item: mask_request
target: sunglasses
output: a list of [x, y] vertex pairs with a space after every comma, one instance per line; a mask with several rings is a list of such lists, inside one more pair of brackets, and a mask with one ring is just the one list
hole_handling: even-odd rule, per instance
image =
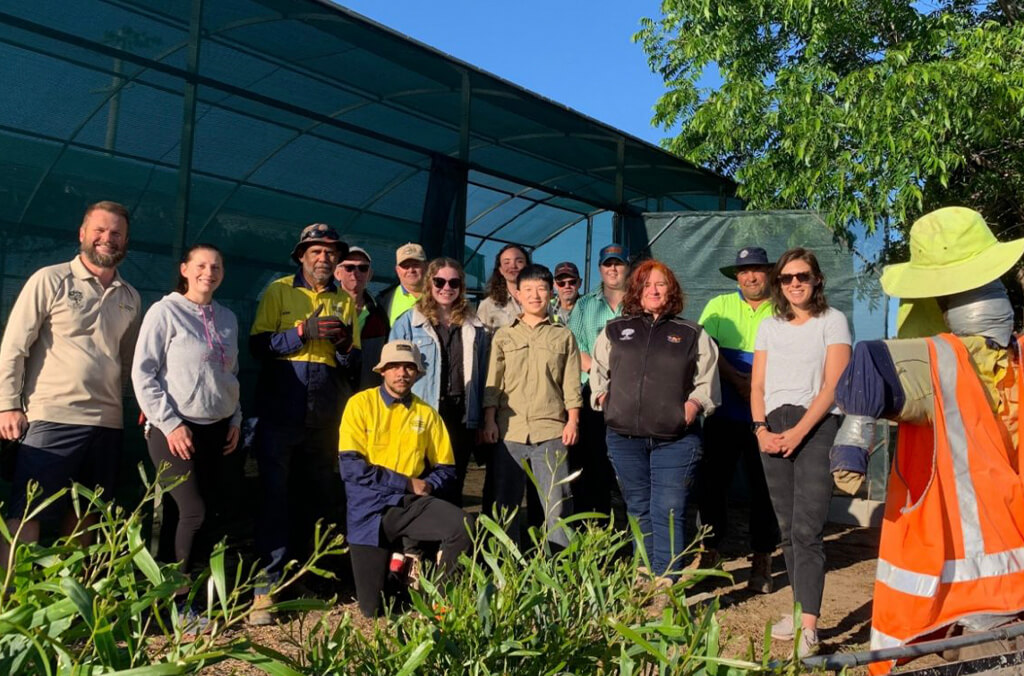
[[453, 290], [459, 290], [463, 284], [460, 278], [445, 279], [447, 278], [434, 277], [432, 280], [434, 287], [439, 290], [443, 289], [447, 285]]
[[359, 264], [342, 264], [341, 266], [346, 272], [351, 273], [358, 271], [362, 273], [366, 273], [370, 270], [370, 265], [365, 263]]
[[809, 272], [799, 272], [801, 273], [789, 274], [779, 274], [778, 279], [780, 285], [785, 286], [789, 285], [795, 280], [802, 284], [808, 283], [814, 279], [813, 275]]
[[555, 280], [555, 286], [562, 288], [569, 286], [574, 286], [579, 283], [579, 280], [570, 278]]

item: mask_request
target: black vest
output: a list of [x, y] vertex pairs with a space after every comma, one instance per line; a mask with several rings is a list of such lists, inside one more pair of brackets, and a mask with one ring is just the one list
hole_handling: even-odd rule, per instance
[[611, 344], [608, 393], [603, 405], [607, 427], [622, 435], [674, 440], [686, 433], [684, 405], [693, 390], [698, 356], [698, 336], [703, 329], [697, 324], [674, 316], [660, 318], [654, 323], [648, 315], [634, 317], [623, 317], [609, 321], [605, 330]]

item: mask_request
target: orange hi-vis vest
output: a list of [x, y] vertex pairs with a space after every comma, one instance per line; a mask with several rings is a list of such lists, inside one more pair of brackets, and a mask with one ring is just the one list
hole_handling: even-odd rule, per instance
[[[1014, 449], [1008, 430], [993, 411], [964, 345], [950, 333], [927, 339], [934, 393], [934, 421], [932, 426], [900, 424], [896, 457], [890, 474], [874, 591], [871, 637], [872, 650], [899, 646], [966, 618], [980, 620], [1004, 616], [1008, 618], [1024, 610], [1024, 485], [1020, 471], [1024, 462], [1024, 444]], [[871, 674], [887, 674], [895, 664], [894, 660], [870, 664]], [[1018, 389], [1024, 376], [1021, 360], [1013, 364]]]

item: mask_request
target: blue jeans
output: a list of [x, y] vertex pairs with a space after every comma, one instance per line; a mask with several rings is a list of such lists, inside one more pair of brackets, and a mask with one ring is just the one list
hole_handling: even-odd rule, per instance
[[636, 519], [643, 535], [643, 545], [647, 553], [654, 574], [676, 578], [683, 564], [677, 559], [688, 543], [685, 531], [685, 514], [690, 491], [702, 454], [702, 441], [699, 433], [691, 432], [679, 439], [667, 441], [646, 437], [626, 437], [608, 429], [606, 438], [609, 455], [625, 500], [628, 514]]

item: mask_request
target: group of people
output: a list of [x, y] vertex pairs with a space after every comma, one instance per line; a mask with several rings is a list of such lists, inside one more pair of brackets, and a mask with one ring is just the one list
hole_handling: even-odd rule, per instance
[[[263, 573], [251, 617], [255, 623], [271, 622], [270, 590], [285, 568], [308, 545], [315, 522], [344, 502], [354, 578], [361, 612], [376, 615], [393, 554], [421, 557], [433, 551], [442, 574], [451, 574], [470, 543], [462, 504], [470, 458], [487, 467], [482, 500], [486, 512], [518, 509], [526, 496], [532, 523], [544, 523], [550, 547], [565, 547], [574, 535], [561, 517], [579, 511], [613, 512], [617, 496], [641, 528], [639, 576], [654, 589], [672, 585], [684, 565], [687, 505], [695, 491], [701, 522], [712, 527], [703, 560], [714, 565], [727, 530], [727, 496], [737, 462], [745, 471], [750, 500], [751, 591], [772, 592], [771, 553], [780, 543], [800, 617], [785, 616], [771, 627], [773, 638], [797, 641], [798, 655], [815, 651], [824, 579], [823, 535], [836, 467], [829, 455], [841, 423], [836, 388], [852, 356], [847, 318], [827, 303], [824, 277], [813, 251], [794, 247], [773, 262], [762, 247], [744, 247], [721, 273], [735, 281], [737, 290], [712, 298], [695, 322], [682, 318], [686, 296], [674, 272], [658, 260], [631, 261], [625, 246], [611, 243], [599, 252], [600, 286], [581, 297], [578, 267], [567, 260], [550, 269], [531, 263], [528, 250], [510, 243], [497, 254], [486, 296], [474, 311], [460, 262], [444, 257], [428, 260], [422, 245], [407, 243], [396, 250], [396, 283], [374, 299], [367, 290], [374, 264], [366, 249], [347, 245], [331, 227], [321, 223], [304, 227], [292, 252], [296, 273], [272, 281], [262, 294], [247, 345], [261, 365], [253, 414], [258, 420], [250, 447], [259, 467], [261, 505], [254, 530]], [[223, 254], [212, 244], [195, 244], [181, 258], [177, 288], [143, 313], [141, 297], [116, 269], [127, 251], [130, 213], [116, 202], [98, 202], [87, 209], [79, 231], [80, 253], [69, 262], [42, 268], [30, 277], [11, 311], [0, 348], [0, 438], [20, 441], [7, 517], [10, 530], [26, 541], [38, 539], [40, 517], [53, 515], [66, 533], [77, 524], [65, 501], [22, 523], [28, 483], [38, 481], [44, 497], [77, 480], [113, 493], [122, 435], [122, 382], [129, 376], [146, 423], [146, 440], [155, 466], [162, 468], [179, 511], [174, 556], [188, 569], [208, 505], [216, 501], [225, 459], [239, 447], [242, 416], [238, 378], [239, 330], [236, 315], [213, 298], [226, 273]], [[509, 535], [519, 538], [518, 517], [509, 522]]]

